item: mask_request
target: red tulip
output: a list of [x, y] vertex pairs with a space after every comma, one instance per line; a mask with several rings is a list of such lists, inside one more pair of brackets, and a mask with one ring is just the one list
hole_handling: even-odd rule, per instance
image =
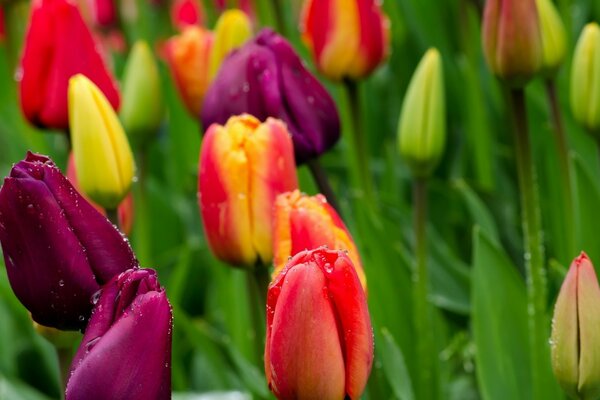
[[279, 399], [319, 399], [326, 400], [359, 399], [366, 385], [373, 361], [373, 334], [365, 296], [351, 260], [343, 251], [335, 251], [320, 248], [299, 253], [290, 260], [285, 268], [269, 286], [267, 301], [267, 335], [264, 359], [266, 376], [270, 389]]
[[202, 24], [203, 18], [202, 4], [197, 0], [175, 0], [171, 7], [171, 19], [174, 27], [181, 31], [187, 27]]
[[112, 106], [117, 109], [120, 101], [118, 89], [112, 76], [105, 65], [89, 30], [76, 6], [64, 0], [35, 0], [33, 6], [30, 22], [25, 41], [23, 56], [21, 61], [20, 92], [21, 108], [26, 118], [32, 123], [40, 127], [68, 129], [67, 91], [69, 78], [78, 73], [85, 75], [98, 86], [106, 96]]

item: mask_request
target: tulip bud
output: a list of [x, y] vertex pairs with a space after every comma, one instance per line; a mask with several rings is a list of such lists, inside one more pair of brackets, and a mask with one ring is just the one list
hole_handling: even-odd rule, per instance
[[175, 0], [172, 5], [171, 10], [172, 25], [181, 31], [185, 30], [189, 26], [198, 25], [202, 23], [203, 17], [202, 4], [197, 0]]
[[117, 8], [114, 0], [88, 0], [90, 4], [90, 8], [93, 24], [99, 27], [104, 28], [109, 28], [117, 23]]
[[582, 399], [597, 399], [600, 395], [600, 340], [598, 328], [600, 324], [600, 289], [594, 268], [586, 254], [582, 253], [571, 265], [560, 291], [555, 305], [551, 338], [552, 364], [555, 376], [562, 387], [571, 397]]
[[446, 137], [445, 118], [445, 96], [442, 61], [439, 52], [435, 49], [430, 49], [423, 57], [416, 70], [409, 85], [403, 104], [398, 127], [398, 140], [400, 153], [406, 160], [412, 170], [413, 175], [420, 178], [429, 176], [437, 164], [444, 150]]
[[209, 76], [209, 81], [214, 78], [225, 57], [229, 54], [230, 51], [240, 46], [252, 36], [252, 29], [250, 20], [245, 13], [238, 9], [226, 10], [220, 17], [215, 28], [214, 35], [215, 33], [214, 42], [211, 51], [210, 57]]
[[[118, 206], [118, 216], [119, 228], [125, 235], [129, 236], [133, 227], [134, 211], [133, 194], [130, 192]], [[72, 185], [81, 195], [88, 202], [99, 212], [106, 217], [106, 210], [94, 202], [85, 195], [85, 193], [80, 190], [74, 160], [73, 151], [69, 155], [67, 165], [66, 176]]]
[[499, 78], [505, 80], [511, 87], [521, 87], [541, 69], [543, 60], [543, 52], [539, 21], [535, 0], [486, 0], [482, 28], [483, 49], [486, 60], [491, 71]]
[[593, 22], [585, 26], [577, 43], [573, 57], [571, 75], [571, 87], [570, 92], [571, 106], [575, 119], [593, 134], [600, 135], [600, 27], [597, 23]]
[[158, 400], [171, 398], [171, 365], [172, 311], [164, 289], [160, 286], [155, 271], [151, 269], [130, 269], [114, 278], [107, 284], [93, 298], [95, 306], [83, 338], [71, 365], [71, 369], [66, 391], [66, 400], [123, 399], [154, 399]]
[[5, 19], [4, 10], [2, 6], [0, 6], [0, 44], [4, 43], [6, 36]]
[[21, 108], [26, 118], [32, 123], [38, 126], [65, 130], [69, 127], [67, 96], [68, 80], [74, 75], [79, 73], [84, 75], [97, 85], [115, 109], [119, 107], [119, 92], [111, 75], [104, 64], [95, 43], [76, 6], [64, 0], [39, 0], [34, 2], [29, 25], [25, 40], [23, 55], [19, 72]]
[[156, 133], [162, 120], [164, 108], [161, 91], [159, 71], [147, 42], [139, 41], [133, 47], [126, 64], [123, 79], [123, 101], [120, 113], [120, 117], [126, 132], [132, 142], [139, 145], [145, 145]]
[[543, 59], [542, 66], [544, 71], [550, 75], [554, 75], [562, 63], [566, 53], [566, 35], [565, 28], [558, 11], [551, 0], [536, 0], [537, 7], [541, 31], [541, 35], [543, 54]]
[[291, 46], [285, 39], [269, 29], [264, 29], [255, 38], [231, 53], [224, 61], [218, 73], [207, 92], [202, 109], [202, 126], [207, 127], [214, 123], [223, 124], [232, 116], [244, 113], [250, 114], [261, 120], [271, 117], [278, 118], [285, 122], [292, 135], [296, 160], [300, 164], [325, 152], [338, 141], [340, 133], [339, 118], [334, 101], [317, 79], [307, 71], [302, 62]]
[[386, 58], [389, 48], [390, 35], [388, 18], [382, 11], [379, 2], [372, 0], [306, 0], [302, 13], [301, 29], [303, 38], [313, 54], [316, 64], [321, 72], [331, 79], [337, 80], [345, 78], [359, 79], [367, 76]]
[[373, 334], [365, 295], [350, 259], [344, 252], [320, 248], [299, 253], [291, 259], [283, 270], [270, 285], [267, 296], [267, 333], [264, 359], [266, 376], [271, 391], [280, 399], [307, 399], [338, 400], [346, 398], [359, 399], [367, 383], [373, 360]]
[[209, 84], [209, 59], [213, 41], [213, 33], [200, 27], [188, 27], [180, 35], [170, 38], [166, 45], [166, 59], [173, 77], [176, 83], [180, 95], [190, 114], [195, 117], [199, 116], [205, 94]]
[[118, 205], [127, 194], [132, 184], [134, 172], [134, 162], [132, 153], [124, 131], [112, 107], [99, 89], [88, 79], [84, 76], [79, 74], [69, 80], [69, 114], [74, 157], [80, 185], [84, 192], [95, 202], [105, 208], [116, 209]]
[[17, 297], [31, 313], [34, 320], [43, 325], [64, 329], [79, 329], [84, 327], [91, 310], [90, 297], [105, 283], [126, 269], [136, 267], [137, 262], [128, 243], [107, 219], [95, 210], [73, 187], [49, 158], [28, 152], [26, 159], [15, 164], [0, 191], [0, 242], [2, 246], [9, 281]]
[[274, 277], [283, 269], [289, 258], [304, 250], [311, 250], [325, 245], [330, 249], [346, 251], [354, 266], [364, 290], [366, 291], [366, 279], [357, 249], [347, 228], [333, 207], [328, 204], [326, 199], [323, 195], [309, 196], [296, 191], [280, 194], [276, 199], [274, 211], [273, 247], [274, 255]]
[[257, 262], [268, 263], [272, 260], [272, 214], [274, 202], [278, 194], [296, 189], [298, 186], [293, 155], [293, 146], [285, 125], [280, 121], [270, 118], [262, 124], [255, 118], [249, 115], [231, 117], [225, 126], [214, 124], [207, 131], [202, 144], [199, 166], [199, 204], [206, 236], [210, 247], [217, 258], [234, 265], [245, 266], [254, 266]]

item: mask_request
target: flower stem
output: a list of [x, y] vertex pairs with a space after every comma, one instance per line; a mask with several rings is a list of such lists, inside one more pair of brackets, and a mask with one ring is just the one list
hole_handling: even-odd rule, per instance
[[541, 379], [541, 374], [547, 362], [544, 358], [544, 348], [549, 333], [545, 323], [546, 301], [546, 280], [544, 266], [544, 257], [538, 196], [528, 128], [524, 89], [513, 89], [510, 94], [510, 102], [515, 124], [514, 135], [518, 177], [521, 200], [522, 223], [524, 239], [525, 261], [528, 301], [529, 335], [533, 394], [532, 398], [539, 399], [543, 391]]
[[56, 347], [57, 354], [58, 358], [59, 366], [60, 373], [63, 386], [66, 389], [69, 378], [71, 363], [73, 355], [72, 349], [70, 347], [66, 347]]
[[252, 325], [252, 330], [256, 352], [256, 361], [258, 366], [262, 367], [263, 354], [266, 329], [266, 298], [269, 279], [268, 270], [267, 266], [259, 263], [255, 267], [253, 271], [248, 271], [247, 276], [247, 287]]
[[426, 223], [427, 215], [427, 180], [418, 178], [413, 184], [414, 238], [415, 267], [413, 271], [414, 291], [414, 310], [416, 341], [416, 354], [418, 365], [417, 378], [418, 398], [427, 399], [434, 399], [433, 330], [430, 307], [428, 300], [429, 277], [427, 263]]
[[546, 80], [546, 88], [547, 96], [550, 107], [555, 136], [556, 143], [563, 184], [563, 194], [565, 239], [567, 243], [567, 248], [568, 254], [575, 254], [574, 227], [574, 212], [570, 165], [568, 152], [569, 150], [565, 131], [562, 120], [561, 111], [558, 102], [555, 83], [553, 79]]
[[275, 21], [277, 30], [280, 34], [285, 36], [286, 32], [285, 31], [285, 20], [283, 14], [282, 4], [283, 0], [271, 0], [271, 1], [273, 8], [272, 7], [275, 17]]
[[364, 135], [359, 93], [357, 83], [349, 79], [344, 80], [348, 103], [348, 111], [351, 122], [350, 128], [352, 136], [352, 144], [351, 148], [354, 158], [354, 164], [352, 169], [356, 183], [361, 188], [363, 197], [368, 204], [374, 205], [374, 191], [372, 177], [370, 173], [368, 158], [368, 149]]
[[322, 167], [318, 159], [316, 158], [308, 161], [307, 164], [316, 183], [318, 187], [320, 192], [326, 197], [329, 204], [341, 215], [338, 201], [336, 196], [330, 184], [329, 180], [325, 171]]

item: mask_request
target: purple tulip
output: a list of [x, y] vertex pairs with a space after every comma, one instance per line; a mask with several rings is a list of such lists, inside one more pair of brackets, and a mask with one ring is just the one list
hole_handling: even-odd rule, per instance
[[112, 224], [83, 198], [48, 157], [28, 152], [26, 159], [15, 164], [0, 190], [0, 241], [3, 251], [9, 281], [17, 297], [31, 313], [34, 320], [40, 324], [61, 329], [83, 329], [92, 309], [90, 298], [103, 284], [127, 269], [137, 267], [138, 263], [127, 241]]
[[170, 376], [171, 354], [172, 312], [164, 289], [160, 287], [155, 271], [151, 269], [132, 269], [124, 272], [105, 285], [94, 299], [96, 304], [79, 348], [72, 362], [70, 375], [66, 391], [66, 400], [126, 399], [131, 400], [154, 400], [169, 399], [171, 394]]
[[263, 121], [268, 117], [273, 117], [283, 120], [292, 134], [295, 151], [296, 163], [300, 164], [325, 152], [338, 141], [340, 133], [340, 125], [338, 113], [334, 101], [322, 85], [304, 66], [301, 60], [287, 41], [281, 36], [269, 29], [263, 29], [256, 38], [230, 54], [223, 62], [216, 77], [206, 93], [201, 118], [205, 130], [213, 123], [224, 125], [231, 116], [248, 113]]

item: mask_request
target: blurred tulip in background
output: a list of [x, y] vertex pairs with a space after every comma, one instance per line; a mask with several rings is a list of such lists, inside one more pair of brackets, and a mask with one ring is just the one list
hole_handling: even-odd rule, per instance
[[550, 75], [554, 74], [564, 60], [567, 49], [567, 41], [565, 28], [560, 15], [552, 0], [536, 0], [540, 26], [543, 52], [543, 59], [542, 66], [544, 71]]
[[176, 0], [172, 2], [171, 11], [171, 19], [174, 27], [181, 31], [185, 30], [189, 26], [193, 26], [202, 24], [203, 16], [202, 4], [197, 0]]
[[301, 252], [294, 256], [269, 286], [267, 298], [267, 334], [264, 358], [266, 376], [270, 388], [279, 399], [303, 398], [328, 400], [359, 399], [365, 387], [373, 362], [373, 334], [365, 295], [351, 260], [344, 252], [321, 248]]
[[78, 193], [49, 158], [38, 154], [28, 153], [26, 159], [15, 164], [0, 191], [0, 239], [10, 283], [17, 297], [30, 312], [34, 320], [43, 325], [64, 329], [79, 329], [84, 328], [92, 308], [90, 299], [100, 286], [125, 270], [137, 266], [137, 262], [128, 243], [114, 226]]
[[252, 35], [252, 28], [251, 23], [247, 15], [242, 11], [238, 9], [232, 9], [224, 12], [219, 18], [214, 30], [214, 39], [209, 62], [209, 80], [212, 81], [217, 73], [223, 61], [232, 50], [239, 47], [247, 41]]

